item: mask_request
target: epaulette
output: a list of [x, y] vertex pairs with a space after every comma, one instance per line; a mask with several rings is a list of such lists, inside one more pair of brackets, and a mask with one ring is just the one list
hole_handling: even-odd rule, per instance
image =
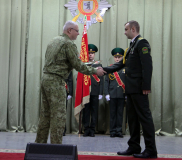
[[144, 38], [140, 37], [139, 36], [138, 40], [142, 40]]

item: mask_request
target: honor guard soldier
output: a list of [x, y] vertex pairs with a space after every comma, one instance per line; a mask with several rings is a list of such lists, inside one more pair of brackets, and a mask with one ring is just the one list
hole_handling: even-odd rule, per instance
[[[104, 88], [104, 92], [106, 96], [106, 100], [111, 102], [109, 104], [110, 108], [110, 137], [119, 137], [123, 138], [122, 131], [123, 113], [124, 106], [125, 100], [125, 69], [123, 68], [116, 72], [106, 75], [105, 79]], [[115, 63], [119, 62], [123, 57], [124, 53], [124, 50], [121, 48], [114, 48], [111, 52], [111, 53], [114, 57], [114, 59]]]
[[[98, 115], [98, 110], [99, 100], [102, 99], [103, 91], [103, 77], [104, 76], [100, 77], [94, 74], [94, 75], [89, 76], [91, 77], [91, 85], [90, 102], [86, 104], [85, 103], [85, 107], [83, 111], [83, 119], [84, 131], [84, 135], [82, 136], [86, 137], [88, 136], [95, 137], [95, 127], [97, 123]], [[103, 66], [100, 64], [96, 64], [95, 59], [94, 61], [95, 54], [98, 50], [98, 48], [93, 44], [88, 44], [89, 58], [89, 62], [93, 62], [92, 67], [96, 67]]]
[[[72, 71], [71, 71], [68, 77], [65, 81], [65, 85], [67, 93], [66, 110], [67, 109], [68, 101], [68, 100], [72, 98], [73, 94], [73, 76]], [[65, 125], [65, 129], [63, 133], [63, 136], [67, 135], [66, 134], [66, 123]]]

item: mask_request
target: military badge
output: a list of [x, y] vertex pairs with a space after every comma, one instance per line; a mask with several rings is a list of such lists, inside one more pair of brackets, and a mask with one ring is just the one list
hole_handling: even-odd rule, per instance
[[[113, 5], [107, 4], [109, 3], [105, 0], [100, 0], [100, 2], [97, 2], [97, 0], [79, 0], [78, 2], [75, 0], [70, 0], [68, 3], [68, 4], [63, 5], [69, 9], [73, 17], [74, 17], [72, 21], [78, 22], [84, 24], [84, 18], [81, 18], [80, 15], [81, 14], [87, 17], [87, 23], [86, 21], [87, 29], [87, 31], [90, 25], [91, 27], [91, 24], [99, 22], [103, 22], [103, 17], [107, 9], [111, 7]], [[80, 11], [79, 12], [77, 15], [76, 10]], [[97, 16], [94, 18], [92, 18], [93, 15]], [[97, 10], [100, 10], [100, 13], [97, 12]]]
[[130, 53], [130, 54], [134, 54], [133, 53], [134, 48], [131, 48]]
[[148, 52], [148, 48], [147, 47], [143, 47], [142, 50], [143, 54], [149, 53]]

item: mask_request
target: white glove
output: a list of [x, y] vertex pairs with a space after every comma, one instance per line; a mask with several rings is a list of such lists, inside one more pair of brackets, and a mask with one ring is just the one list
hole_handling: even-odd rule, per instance
[[101, 100], [103, 96], [101, 95], [100, 94], [98, 99]]
[[67, 100], [71, 99], [72, 97], [73, 96], [69, 95], [67, 96]]
[[106, 95], [105, 97], [107, 101], [110, 101], [110, 95]]

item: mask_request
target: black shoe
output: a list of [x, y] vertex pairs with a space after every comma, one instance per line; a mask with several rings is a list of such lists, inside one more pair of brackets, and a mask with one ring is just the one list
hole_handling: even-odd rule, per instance
[[116, 137], [116, 135], [114, 134], [110, 134], [111, 139], [112, 138]]
[[117, 137], [123, 138], [123, 137], [122, 133], [117, 133], [116, 136]]
[[85, 137], [89, 136], [89, 133], [87, 132], [86, 131], [83, 135], [83, 137]]
[[157, 158], [157, 154], [156, 153], [154, 154], [147, 152], [149, 151], [144, 150], [142, 153], [138, 154], [134, 154], [132, 155], [136, 158]]
[[65, 132], [64, 131], [63, 136], [65, 136]]
[[94, 133], [90, 133], [90, 137], [95, 137], [95, 134]]
[[135, 154], [139, 154], [141, 152], [134, 151], [128, 148], [126, 151], [121, 152], [117, 152], [118, 155], [127, 155], [127, 156]]

